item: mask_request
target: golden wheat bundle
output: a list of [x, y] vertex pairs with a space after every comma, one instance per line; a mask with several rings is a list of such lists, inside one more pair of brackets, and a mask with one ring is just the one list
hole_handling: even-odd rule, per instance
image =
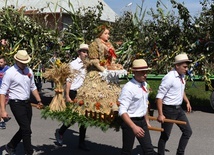
[[70, 69], [69, 64], [63, 63], [59, 63], [55, 65], [54, 65], [50, 68], [45, 71], [44, 76], [46, 79], [54, 81], [55, 85], [55, 90], [54, 88], [55, 94], [55, 95], [52, 100], [49, 106], [51, 111], [62, 111], [66, 109], [66, 106], [65, 101], [63, 95], [64, 97], [64, 91], [63, 87], [65, 83], [67, 78], [73, 79], [77, 73], [77, 71], [73, 70]]

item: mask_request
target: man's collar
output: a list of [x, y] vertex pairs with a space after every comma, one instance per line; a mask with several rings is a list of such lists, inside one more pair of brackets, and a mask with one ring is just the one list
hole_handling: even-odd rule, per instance
[[182, 77], [183, 79], [184, 75], [180, 74], [179, 74], [174, 68], [173, 70], [175, 74], [175, 77]]
[[14, 67], [18, 70], [24, 71], [26, 68], [26, 67], [23, 69], [21, 69], [15, 62]]
[[142, 86], [142, 84], [145, 85], [145, 81], [141, 82], [138, 82], [134, 77], [133, 79], [133, 83], [138, 84], [136, 85]]
[[77, 61], [80, 63], [82, 63], [82, 59], [81, 61], [80, 57], [77, 57]]

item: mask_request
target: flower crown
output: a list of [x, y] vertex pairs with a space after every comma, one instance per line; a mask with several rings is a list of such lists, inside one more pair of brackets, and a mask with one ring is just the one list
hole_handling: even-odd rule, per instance
[[95, 29], [95, 33], [98, 38], [104, 31], [104, 30], [109, 29], [110, 29], [110, 25], [109, 27], [107, 24], [103, 24], [99, 26]]

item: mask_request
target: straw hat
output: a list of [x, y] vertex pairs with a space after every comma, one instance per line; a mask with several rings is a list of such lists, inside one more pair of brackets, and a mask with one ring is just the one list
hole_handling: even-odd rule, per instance
[[177, 64], [185, 62], [189, 62], [189, 63], [193, 61], [191, 59], [190, 61], [186, 53], [182, 53], [178, 55], [175, 57], [175, 62], [173, 62], [173, 64]]
[[132, 71], [140, 71], [151, 70], [151, 68], [149, 68], [145, 60], [143, 59], [137, 59], [133, 61], [132, 67]]
[[80, 48], [76, 51], [85, 50], [89, 50], [88, 44], [82, 44], [78, 47]]
[[17, 61], [22, 63], [25, 64], [29, 63], [31, 60], [31, 59], [26, 50], [18, 50], [17, 54], [14, 55], [14, 59]]

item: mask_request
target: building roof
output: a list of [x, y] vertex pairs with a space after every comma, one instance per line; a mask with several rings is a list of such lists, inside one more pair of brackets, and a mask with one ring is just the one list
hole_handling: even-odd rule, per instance
[[94, 7], [98, 5], [101, 1], [103, 5], [103, 13], [101, 17], [102, 20], [106, 21], [115, 22], [116, 14], [104, 1], [105, 0], [1, 0], [0, 3], [1, 8], [5, 6], [9, 6], [13, 5], [14, 7], [18, 9], [23, 7], [24, 6], [26, 10], [35, 10], [33, 9], [43, 10], [41, 11], [45, 13], [56, 12], [66, 12], [65, 10], [71, 11], [72, 13], [72, 7], [69, 6], [69, 1], [71, 5], [72, 4], [74, 11], [77, 11], [79, 7], [83, 8]]

